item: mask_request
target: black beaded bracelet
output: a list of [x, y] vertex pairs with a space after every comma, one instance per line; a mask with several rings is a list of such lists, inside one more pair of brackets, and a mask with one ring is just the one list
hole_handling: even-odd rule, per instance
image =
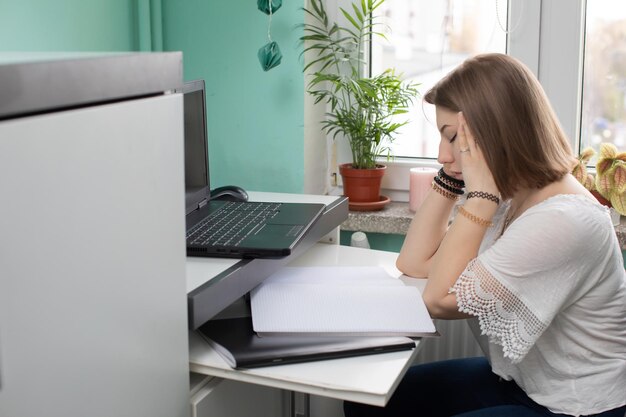
[[450, 175], [446, 174], [443, 168], [439, 168], [441, 169], [438, 172], [438, 177], [439, 175], [442, 179], [446, 180], [451, 183], [451, 185], [456, 187], [459, 188], [464, 188], [465, 184], [463, 180], [459, 180], [450, 176]]
[[458, 195], [463, 195], [464, 193], [463, 189], [453, 187], [446, 183], [440, 178], [438, 177], [434, 177], [434, 180], [437, 185], [443, 189]]
[[460, 187], [455, 183], [453, 183], [447, 180], [446, 179], [439, 176], [436, 177], [442, 182], [451, 187], [459, 189], [461, 189], [464, 187]]
[[490, 193], [485, 192], [481, 191], [472, 191], [467, 194], [467, 199], [469, 199], [474, 197], [486, 199], [498, 204], [500, 203], [500, 199], [496, 196]]

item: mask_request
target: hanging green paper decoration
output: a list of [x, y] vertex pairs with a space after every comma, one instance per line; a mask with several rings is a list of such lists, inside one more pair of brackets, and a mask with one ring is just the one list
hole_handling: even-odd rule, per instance
[[277, 43], [271, 39], [271, 24], [272, 14], [282, 6], [282, 0], [257, 0], [258, 9], [264, 13], [269, 15], [268, 30], [268, 40], [269, 42], [258, 50], [258, 58], [264, 71], [267, 71], [279, 65], [282, 59], [282, 54]]
[[258, 50], [258, 57], [262, 67], [265, 72], [277, 66], [281, 63], [282, 55], [279, 48], [277, 42], [273, 41], [268, 43], [262, 47]]
[[257, 0], [257, 5], [259, 10], [268, 15], [272, 15], [272, 12], [276, 12], [282, 5], [282, 0]]

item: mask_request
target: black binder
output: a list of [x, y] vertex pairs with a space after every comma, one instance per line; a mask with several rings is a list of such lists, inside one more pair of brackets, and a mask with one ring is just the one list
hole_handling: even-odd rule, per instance
[[232, 368], [249, 368], [339, 358], [414, 349], [415, 341], [407, 337], [361, 337], [293, 336], [271, 336], [261, 337], [255, 334], [252, 328], [252, 321], [250, 317], [229, 319], [215, 319], [209, 321], [199, 328], [198, 332], [220, 355]]

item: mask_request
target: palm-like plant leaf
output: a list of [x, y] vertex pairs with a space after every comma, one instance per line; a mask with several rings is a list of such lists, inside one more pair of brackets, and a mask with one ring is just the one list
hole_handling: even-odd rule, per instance
[[407, 113], [409, 105], [418, 94], [415, 85], [404, 83], [393, 71], [388, 70], [376, 76], [366, 77], [361, 75], [364, 57], [363, 47], [371, 36], [385, 36], [379, 31], [375, 31], [378, 23], [372, 13], [385, 0], [363, 0], [352, 4], [351, 11], [340, 9], [341, 14], [348, 23], [347, 27], [329, 23], [323, 0], [309, 0], [311, 7], [304, 11], [313, 18], [314, 23], [304, 25], [305, 35], [299, 39], [308, 43], [303, 52], [317, 53], [317, 56], [305, 65], [305, 71], [314, 69], [306, 90], [315, 98], [315, 103], [324, 102], [330, 107], [322, 126], [325, 132], [334, 138], [345, 137], [349, 141], [353, 159], [353, 166], [360, 168], [372, 168], [376, 166], [376, 158], [385, 154], [389, 156], [390, 150], [386, 143], [392, 140], [396, 131], [408, 122], [392, 121], [394, 116]]

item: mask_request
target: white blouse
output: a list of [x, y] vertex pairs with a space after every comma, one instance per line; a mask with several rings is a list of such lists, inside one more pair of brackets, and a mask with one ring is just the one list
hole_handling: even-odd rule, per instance
[[626, 404], [626, 277], [621, 250], [607, 209], [582, 195], [559, 195], [550, 198], [527, 210], [500, 236], [509, 202], [502, 204], [493, 220], [494, 225], [488, 232], [481, 245], [479, 256], [470, 263], [450, 291], [456, 292], [459, 310], [477, 316], [470, 325], [489, 359], [494, 373], [507, 380], [513, 379], [533, 400], [554, 412], [575, 415], [597, 414]]

